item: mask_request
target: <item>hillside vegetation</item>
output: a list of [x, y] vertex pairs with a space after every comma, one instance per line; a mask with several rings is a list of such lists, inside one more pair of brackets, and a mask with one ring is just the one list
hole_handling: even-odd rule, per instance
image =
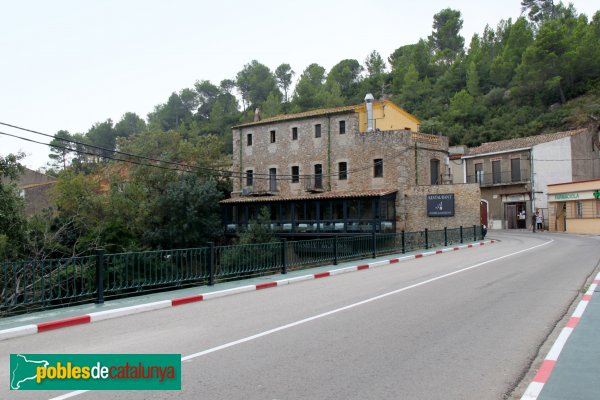
[[[221, 238], [218, 200], [229, 194], [230, 181], [220, 171], [229, 169], [232, 146], [230, 126], [251, 120], [257, 107], [263, 117], [327, 107], [361, 103], [366, 93], [390, 99], [422, 120], [421, 131], [449, 136], [452, 144], [476, 145], [484, 142], [587, 126], [593, 115], [600, 118], [600, 11], [590, 17], [580, 14], [570, 5], [539, 0], [523, 0], [522, 18], [500, 22], [496, 27], [487, 26], [466, 43], [461, 34], [462, 18], [459, 10], [445, 9], [434, 15], [431, 34], [415, 43], [400, 47], [385, 58], [374, 49], [363, 61], [343, 59], [328, 71], [316, 62], [297, 74], [285, 61], [273, 70], [256, 60], [249, 61], [235, 76], [216, 83], [200, 79], [191, 87], [174, 92], [144, 118], [128, 112], [116, 123], [111, 120], [96, 123], [86, 132], [57, 131], [51, 148], [49, 172], [60, 177], [54, 196], [56, 206], [44, 214], [28, 220], [21, 216], [22, 199], [17, 195], [14, 184], [5, 182], [0, 187], [0, 260], [28, 257], [42, 258], [84, 254], [99, 246], [115, 251], [198, 246]], [[0, 174], [7, 178], [14, 177], [21, 154], [0, 159]], [[141, 160], [115, 153], [117, 149], [124, 152], [144, 155], [150, 159]], [[112, 159], [127, 160], [131, 163], [116, 162]]]

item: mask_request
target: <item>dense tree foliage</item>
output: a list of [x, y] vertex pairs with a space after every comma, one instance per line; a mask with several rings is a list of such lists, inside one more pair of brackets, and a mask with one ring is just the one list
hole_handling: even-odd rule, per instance
[[[415, 43], [401, 46], [385, 58], [375, 49], [366, 55], [362, 63], [354, 59], [343, 59], [328, 70], [317, 63], [309, 64], [298, 76], [285, 61], [273, 70], [256, 60], [246, 63], [235, 76], [224, 79], [218, 84], [200, 79], [191, 87], [175, 91], [144, 118], [128, 112], [116, 123], [109, 119], [92, 125], [87, 132], [73, 133], [59, 130], [50, 144], [50, 171], [58, 177], [54, 208], [27, 221], [22, 212], [22, 203], [13, 181], [21, 156], [0, 157], [0, 258], [31, 257], [39, 258], [89, 253], [95, 247], [102, 246], [111, 251], [198, 246], [209, 240], [220, 240], [218, 200], [228, 195], [230, 182], [214, 169], [229, 170], [232, 147], [231, 126], [251, 121], [257, 108], [263, 118], [279, 114], [360, 103], [369, 91], [377, 98], [389, 98], [422, 120], [421, 131], [449, 136], [452, 144], [478, 145], [482, 142], [535, 134], [587, 125], [590, 115], [600, 116], [600, 11], [590, 19], [573, 8], [550, 0], [522, 0], [522, 18], [500, 22], [496, 27], [486, 26], [481, 34], [476, 34], [466, 42], [461, 33], [463, 23], [461, 11], [445, 8], [433, 16], [431, 34]], [[176, 163], [180, 166], [145, 160], [141, 165], [118, 162], [130, 159], [119, 151]], [[258, 230], [242, 240], [254, 243]]]
[[15, 258], [22, 254], [25, 250], [27, 245], [26, 235], [27, 229], [27, 222], [23, 214], [23, 202], [17, 190], [15, 183], [16, 179], [23, 169], [19, 162], [24, 156], [23, 152], [18, 154], [10, 154], [5, 157], [0, 157], [0, 260], [11, 259]]

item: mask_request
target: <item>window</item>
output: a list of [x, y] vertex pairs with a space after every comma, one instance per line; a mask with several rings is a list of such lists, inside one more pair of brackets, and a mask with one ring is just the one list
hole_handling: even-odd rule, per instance
[[340, 134], [344, 134], [346, 133], [346, 129], [345, 122], [346, 121], [342, 120], [340, 121], [339, 122], [339, 132]]
[[511, 181], [513, 182], [517, 182], [521, 181], [520, 160], [520, 158], [513, 158], [515, 159], [511, 159]]
[[338, 170], [339, 180], [347, 180], [347, 162], [342, 162], [338, 163]]
[[320, 138], [321, 136], [321, 124], [316, 124], [315, 127], [315, 138]]
[[276, 141], [276, 134], [275, 130], [271, 130], [270, 133], [270, 141], [271, 143], [275, 143]]
[[246, 173], [246, 186], [253, 186], [253, 170], [247, 170]]
[[431, 185], [436, 185], [440, 184], [440, 161], [436, 159], [431, 159], [430, 162], [430, 171], [431, 175], [430, 180]]
[[247, 146], [252, 146], [252, 134], [248, 133], [250, 134], [247, 134]]
[[409, 131], [411, 131], [411, 128], [409, 127], [404, 127], [404, 130]]
[[315, 164], [314, 169], [314, 187], [318, 189], [322, 189], [323, 185], [322, 174], [322, 165], [320, 164]]
[[273, 192], [276, 191], [277, 191], [277, 177], [276, 168], [270, 168], [269, 171], [269, 191]]
[[291, 183], [298, 183], [299, 181], [299, 166], [292, 166], [291, 169]]
[[292, 140], [297, 140], [298, 138], [298, 129], [297, 127], [293, 127], [292, 130]]
[[492, 180], [493, 184], [497, 184], [501, 183], [501, 167], [500, 160], [493, 160], [492, 163]]
[[474, 164], [475, 174], [475, 182], [480, 183], [484, 182], [483, 181], [484, 176], [483, 173], [483, 163], [476, 163], [478, 164]]
[[374, 162], [374, 177], [383, 177], [383, 159], [375, 159]]
[[581, 201], [576, 201], [575, 204], [575, 209], [576, 213], [575, 218], [582, 218], [583, 216], [583, 202]]

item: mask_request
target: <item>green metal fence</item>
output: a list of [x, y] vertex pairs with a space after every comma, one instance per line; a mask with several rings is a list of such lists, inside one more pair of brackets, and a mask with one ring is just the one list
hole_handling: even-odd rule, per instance
[[457, 243], [469, 242], [483, 238], [481, 225], [440, 230], [347, 236], [339, 236], [317, 239], [244, 245], [216, 246], [212, 244], [202, 248], [108, 254], [100, 250], [92, 256], [47, 260], [5, 262], [0, 264], [0, 316], [84, 302], [103, 302], [105, 297], [121, 297], [143, 292], [172, 289], [188, 285], [211, 285], [216, 282], [239, 279], [276, 272], [286, 273], [290, 269], [299, 269], [317, 265], [336, 264], [340, 261], [372, 257], [385, 254], [402, 253]]

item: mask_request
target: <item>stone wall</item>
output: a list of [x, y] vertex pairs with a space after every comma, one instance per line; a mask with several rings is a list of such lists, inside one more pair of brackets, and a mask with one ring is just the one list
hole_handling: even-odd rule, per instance
[[[407, 187], [404, 192], [404, 196], [406, 208], [397, 210], [398, 215], [404, 214], [406, 217], [406, 221], [404, 225], [398, 224], [397, 230], [416, 231], [426, 228], [433, 230], [442, 229], [445, 227], [452, 228], [456, 228], [460, 226], [469, 227], [480, 224], [480, 200], [481, 196], [480, 189], [478, 184], [453, 184], [451, 185], [421, 186]], [[428, 194], [451, 194], [454, 193], [455, 203], [455, 215], [452, 217], [427, 217], [426, 198]]]
[[[301, 120], [285, 121], [240, 128], [234, 131], [233, 172], [243, 174], [252, 169], [255, 178], [253, 188], [264, 192], [268, 187], [268, 170], [274, 167], [277, 171], [279, 195], [296, 195], [305, 194], [304, 176], [308, 178], [314, 174], [316, 164], [322, 165], [323, 189], [334, 191], [360, 191], [376, 189], [392, 189], [397, 190], [407, 185], [429, 184], [431, 180], [430, 164], [432, 159], [439, 160], [440, 175], [446, 173], [445, 159], [447, 155], [448, 139], [441, 136], [428, 135], [409, 131], [382, 131], [366, 133], [358, 133], [358, 118], [356, 112], [336, 115], [316, 117]], [[374, 177], [374, 163], [376, 159], [383, 159], [383, 177]], [[299, 166], [300, 182], [294, 184], [290, 180], [292, 166]], [[234, 179], [234, 192], [239, 193], [246, 185], [245, 179]], [[339, 163], [346, 163], [348, 172], [346, 179], [339, 179]], [[315, 139], [315, 128], [317, 124], [321, 124], [321, 137]], [[345, 121], [346, 131], [343, 135], [339, 130], [339, 121]], [[247, 145], [247, 134], [252, 134], [252, 146]], [[292, 139], [293, 128], [297, 128], [297, 140]], [[275, 143], [271, 143], [271, 131], [275, 132]]]

